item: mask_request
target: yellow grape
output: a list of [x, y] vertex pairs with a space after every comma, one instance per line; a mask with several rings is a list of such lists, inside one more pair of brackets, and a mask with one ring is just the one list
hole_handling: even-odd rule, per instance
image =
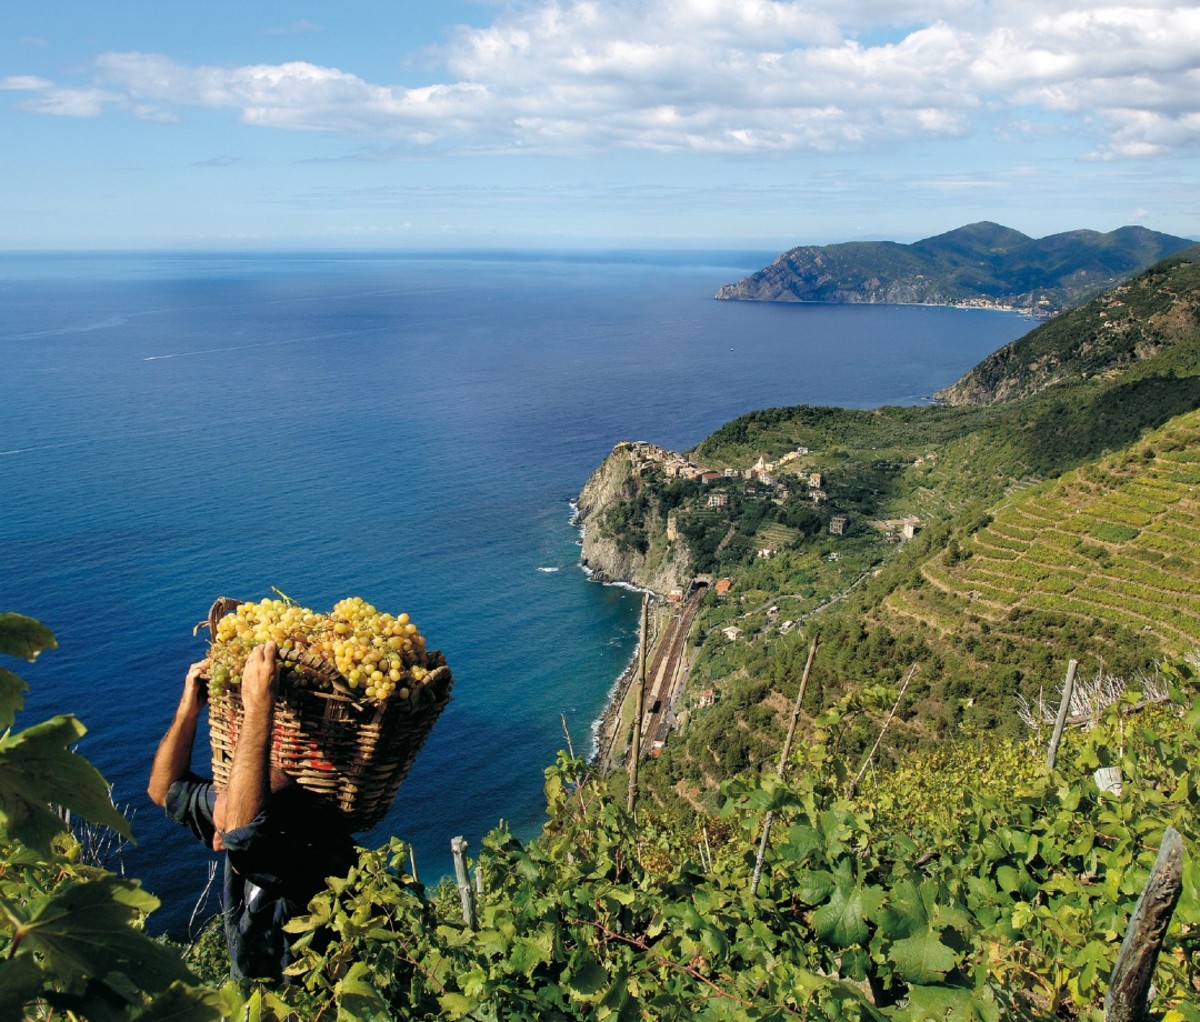
[[[247, 655], [257, 645], [273, 639], [280, 649], [309, 654], [333, 664], [351, 689], [361, 689], [368, 699], [381, 702], [394, 695], [407, 700], [427, 674], [425, 640], [406, 612], [395, 616], [381, 612], [360, 597], [350, 597], [337, 602], [329, 614], [322, 614], [278, 598], [240, 604], [235, 610], [218, 621], [210, 647], [210, 694], [214, 695], [240, 682]], [[287, 673], [291, 684], [311, 687], [327, 687], [326, 683], [309, 673], [298, 670]]]

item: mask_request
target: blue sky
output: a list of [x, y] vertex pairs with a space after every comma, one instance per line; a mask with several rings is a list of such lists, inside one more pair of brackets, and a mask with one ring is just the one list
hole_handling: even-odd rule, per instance
[[137, 248], [723, 247], [780, 250], [798, 244], [860, 239], [911, 241], [978, 220], [994, 220], [1037, 237], [1082, 226], [1105, 231], [1130, 223], [1200, 239], [1200, 6], [1152, 0], [1092, 4], [1054, 0], [483, 0], [280, 0], [190, 3], [134, 0], [6, 0], [0, 44], [0, 249]]

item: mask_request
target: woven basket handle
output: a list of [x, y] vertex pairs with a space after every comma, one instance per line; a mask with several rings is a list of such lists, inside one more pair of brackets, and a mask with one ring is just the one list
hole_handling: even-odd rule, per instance
[[331, 685], [334, 691], [351, 699], [359, 698], [353, 691], [346, 686], [344, 678], [334, 665], [311, 654], [293, 649], [289, 650], [278, 649], [276, 655], [278, 660], [283, 663], [302, 666], [319, 675]]
[[221, 596], [216, 599], [212, 605], [206, 618], [195, 625], [193, 629], [193, 636], [197, 635], [202, 628], [208, 628], [210, 633], [210, 641], [215, 641], [218, 623], [221, 618], [241, 604], [243, 601], [229, 597]]

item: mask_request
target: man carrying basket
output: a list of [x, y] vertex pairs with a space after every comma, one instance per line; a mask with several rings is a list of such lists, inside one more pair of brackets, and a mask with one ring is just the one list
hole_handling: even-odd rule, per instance
[[279, 980], [290, 959], [290, 945], [282, 925], [305, 909], [311, 897], [324, 887], [327, 876], [345, 876], [358, 857], [342, 814], [323, 800], [302, 789], [271, 761], [271, 741], [279, 679], [275, 643], [267, 642], [252, 649], [242, 675], [241, 692], [244, 714], [225, 790], [218, 791], [212, 781], [192, 773], [190, 765], [197, 724], [207, 698], [206, 660], [190, 666], [179, 705], [155, 755], [147, 794], [174, 821], [189, 828], [208, 847], [225, 853], [223, 918], [233, 978]]

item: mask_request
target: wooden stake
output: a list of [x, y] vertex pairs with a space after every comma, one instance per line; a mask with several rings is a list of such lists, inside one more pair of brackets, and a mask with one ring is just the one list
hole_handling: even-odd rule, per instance
[[[819, 639], [819, 631], [812, 640], [797, 696], [794, 705], [788, 732], [777, 768], [777, 775], [783, 779], [786, 770], [801, 708]], [[765, 854], [774, 817], [774, 810], [769, 810], [764, 820], [764, 824], [752, 877], [751, 894], [756, 894], [760, 880]]]
[[[579, 774], [574, 774], [573, 779], [575, 789], [581, 812], [581, 819], [586, 819], [586, 806], [584, 800], [582, 786], [582, 779]], [[574, 761], [575, 757], [575, 752], [565, 712], [559, 712], [570, 758]]]
[[1130, 923], [1111, 977], [1105, 1007], [1105, 1022], [1146, 1022], [1149, 1018], [1148, 995], [1154, 969], [1169, 923], [1182, 890], [1182, 870], [1183, 844], [1181, 836], [1174, 828], [1168, 827], [1164, 833], [1158, 856], [1130, 919]]
[[476, 927], [474, 892], [469, 877], [465, 860], [465, 853], [469, 843], [461, 836], [457, 836], [451, 840], [451, 849], [454, 860], [457, 885], [460, 895], [464, 924], [473, 931]]
[[799, 717], [819, 639], [819, 632], [817, 632], [811, 643], [799, 690], [794, 704], [787, 734], [777, 769], [778, 776], [783, 777], [785, 772], [797, 727]]
[[895, 714], [908, 686], [918, 667], [918, 663], [913, 663], [905, 679], [896, 700], [876, 739], [872, 749], [849, 786], [848, 795], [852, 797], [868, 766], [871, 762]]
[[1069, 663], [1062, 693], [1056, 722], [1047, 754], [1047, 770], [1053, 770], [1055, 766], [1059, 745], [1069, 709], [1073, 691], [1078, 662], [1072, 659]]
[[629, 757], [629, 776], [627, 800], [627, 812], [634, 815], [638, 791], [638, 769], [640, 756], [642, 721], [644, 709], [644, 699], [646, 664], [646, 650], [648, 627], [648, 614], [649, 596], [644, 594], [641, 609], [638, 665], [635, 698], [635, 708]]

